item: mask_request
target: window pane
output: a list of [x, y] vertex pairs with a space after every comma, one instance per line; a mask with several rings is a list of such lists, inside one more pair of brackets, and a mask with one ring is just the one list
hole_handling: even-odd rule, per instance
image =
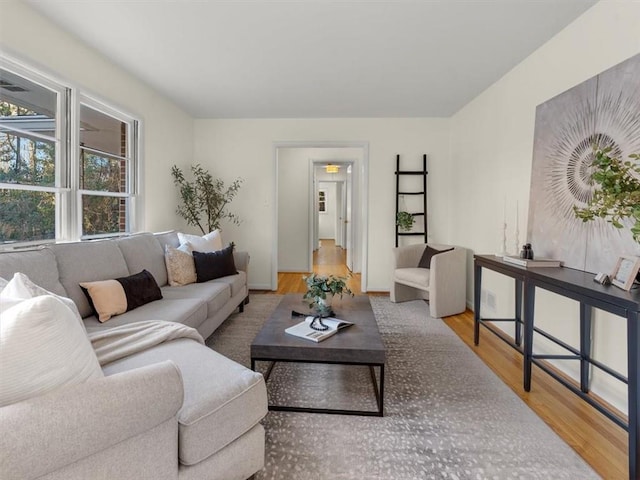
[[55, 194], [46, 192], [23, 191], [2, 189], [0, 193], [0, 243], [17, 242], [50, 239], [55, 239]]
[[0, 68], [0, 124], [7, 127], [33, 132], [55, 138], [55, 123], [57, 107], [57, 93], [10, 72]]
[[126, 123], [91, 108], [85, 105], [81, 105], [80, 110], [80, 145], [86, 147], [114, 155], [123, 157], [127, 157], [127, 132]]
[[126, 161], [99, 155], [81, 150], [81, 178], [80, 182], [81, 188], [87, 190], [117, 192], [127, 192], [126, 177]]
[[127, 200], [123, 198], [83, 195], [82, 199], [83, 211], [83, 220], [82, 235], [95, 235], [109, 233], [126, 232], [126, 212]]
[[33, 139], [0, 130], [0, 182], [7, 183], [46, 186], [55, 186], [55, 143]]

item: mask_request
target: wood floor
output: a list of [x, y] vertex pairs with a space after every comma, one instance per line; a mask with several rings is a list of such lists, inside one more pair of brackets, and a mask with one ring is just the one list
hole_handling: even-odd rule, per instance
[[[346, 265], [346, 250], [336, 246], [334, 240], [321, 239], [321, 247], [314, 252], [313, 263], [313, 269], [315, 273], [326, 275], [335, 275], [347, 277], [347, 284], [354, 294], [361, 294], [361, 275], [351, 273]], [[278, 293], [304, 293], [306, 290], [306, 286], [302, 277], [310, 272], [284, 273], [280, 272], [278, 275]]]
[[[627, 448], [627, 433], [616, 425], [542, 371], [534, 366], [531, 392], [525, 392], [522, 387], [522, 356], [483, 328], [479, 346], [473, 346], [473, 313], [468, 311], [462, 314], [445, 318], [445, 322], [513, 391], [587, 462], [601, 476], [606, 479], [623, 479], [628, 477]], [[344, 250], [334, 245], [332, 241], [322, 240], [322, 247], [314, 255], [314, 271], [323, 274], [347, 275], [349, 272], [344, 263]], [[302, 277], [305, 272], [298, 273], [279, 273], [277, 294], [302, 293], [306, 290]], [[356, 294], [360, 293], [360, 275], [353, 274], [349, 279], [349, 286]]]

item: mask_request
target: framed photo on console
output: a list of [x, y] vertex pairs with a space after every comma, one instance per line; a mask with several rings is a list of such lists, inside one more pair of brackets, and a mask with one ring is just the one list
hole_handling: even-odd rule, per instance
[[629, 291], [640, 269], [640, 257], [632, 256], [620, 256], [614, 270], [611, 275], [611, 283], [616, 286], [624, 290]]

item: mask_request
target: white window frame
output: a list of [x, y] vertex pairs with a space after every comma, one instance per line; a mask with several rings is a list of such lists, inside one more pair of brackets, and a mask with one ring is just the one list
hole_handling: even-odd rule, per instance
[[[136, 200], [138, 196], [139, 178], [139, 120], [87, 94], [79, 93], [75, 105], [74, 127], [73, 131], [76, 135], [73, 144], [72, 162], [75, 168], [71, 171], [76, 193], [75, 198], [75, 224], [76, 228], [75, 237], [82, 239], [90, 239], [126, 235], [132, 232], [137, 224], [136, 205]], [[80, 144], [80, 110], [81, 104], [122, 122], [127, 125], [127, 151], [124, 157], [87, 148], [84, 150], [91, 150], [100, 153], [104, 153], [111, 157], [118, 157], [127, 161], [126, 184], [126, 192], [111, 192], [80, 189], [80, 162], [82, 146]], [[82, 230], [83, 226], [82, 195], [124, 198], [127, 200], [127, 215], [125, 232], [115, 232], [92, 235], [83, 235]]]
[[[143, 215], [142, 192], [143, 181], [141, 157], [142, 153], [142, 123], [141, 119], [115, 106], [113, 102], [103, 100], [76, 85], [58, 78], [52, 74], [33, 67], [27, 63], [0, 53], [0, 67], [57, 93], [55, 141], [56, 152], [55, 163], [55, 186], [20, 185], [0, 183], [1, 189], [28, 190], [55, 193], [55, 239], [26, 241], [4, 244], [0, 244], [0, 250], [64, 241], [74, 241], [84, 239], [125, 235], [139, 231], [143, 224]], [[127, 194], [114, 194], [114, 192], [99, 192], [80, 190], [80, 144], [79, 140], [80, 124], [80, 107], [81, 103], [128, 124], [127, 151], [129, 158], [127, 176]], [[82, 195], [87, 193], [108, 196], [127, 196], [127, 225], [126, 232], [116, 232], [98, 235], [82, 236]], [[38, 135], [28, 131], [30, 136]], [[16, 128], [10, 129], [20, 133]]]

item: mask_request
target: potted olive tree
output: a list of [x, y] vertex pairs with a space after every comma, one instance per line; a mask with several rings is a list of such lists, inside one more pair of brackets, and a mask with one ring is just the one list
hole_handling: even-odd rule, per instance
[[175, 185], [178, 187], [182, 204], [176, 208], [176, 213], [186, 220], [188, 224], [199, 228], [205, 234], [221, 227], [220, 223], [224, 218], [237, 225], [241, 222], [239, 217], [228, 211], [227, 207], [236, 195], [243, 180], [238, 178], [228, 188], [221, 179], [214, 179], [211, 174], [200, 165], [196, 164], [190, 167], [193, 180], [187, 180], [182, 170], [174, 165], [171, 171]]

